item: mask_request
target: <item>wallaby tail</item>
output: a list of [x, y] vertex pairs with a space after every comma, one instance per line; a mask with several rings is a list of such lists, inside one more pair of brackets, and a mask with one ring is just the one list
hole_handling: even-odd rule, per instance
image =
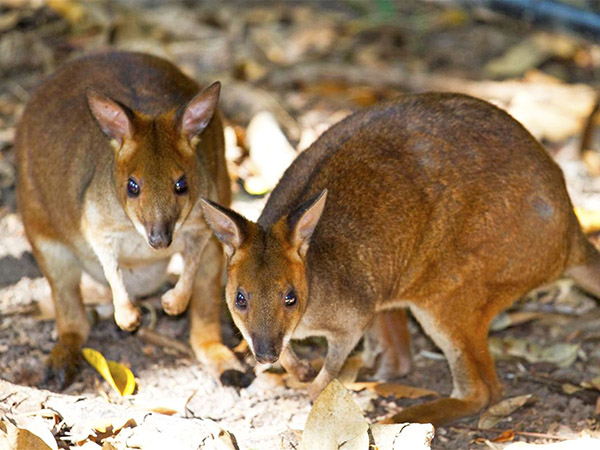
[[565, 275], [573, 278], [577, 285], [600, 300], [600, 252], [585, 238], [580, 247], [583, 250], [580, 255], [579, 261], [570, 267], [565, 271]]

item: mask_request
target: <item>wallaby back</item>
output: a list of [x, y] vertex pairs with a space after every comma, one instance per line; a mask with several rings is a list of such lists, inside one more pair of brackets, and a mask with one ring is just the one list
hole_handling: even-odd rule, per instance
[[[423, 94], [404, 97], [355, 114], [332, 127], [290, 166], [273, 192], [256, 225], [230, 213], [205, 206], [206, 219], [221, 240], [231, 247], [228, 269], [228, 304], [243, 334], [252, 340], [267, 341], [272, 353], [293, 371], [299, 366], [285, 345], [290, 337], [322, 335], [328, 338], [328, 356], [310, 391], [316, 396], [335, 375], [378, 311], [407, 306], [447, 357], [454, 377], [453, 398], [408, 409], [394, 418], [398, 421], [431, 421], [439, 423], [474, 413], [487, 404], [500, 398], [500, 387], [487, 345], [488, 325], [494, 316], [532, 288], [555, 279], [569, 267], [590, 265], [596, 253], [587, 242], [574, 215], [560, 169], [540, 145], [520, 124], [501, 110], [481, 100], [458, 94]], [[272, 310], [287, 311], [287, 303], [275, 300], [291, 290], [296, 294], [295, 311], [269, 322], [268, 330], [255, 316], [279, 317]], [[302, 220], [311, 220], [313, 228], [302, 245], [309, 248], [303, 256], [294, 240]], [[239, 230], [238, 240], [232, 243], [223, 229]], [[240, 291], [246, 299], [245, 308], [239, 308], [235, 300]]]

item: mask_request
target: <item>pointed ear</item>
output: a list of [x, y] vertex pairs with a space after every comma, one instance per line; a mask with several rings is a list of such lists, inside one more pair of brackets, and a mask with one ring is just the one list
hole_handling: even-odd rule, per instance
[[323, 212], [327, 195], [327, 189], [324, 189], [322, 192], [301, 204], [293, 213], [288, 216], [288, 224], [290, 228], [291, 234], [290, 240], [293, 246], [297, 248], [302, 258], [306, 256], [310, 239], [316, 227]]
[[207, 199], [201, 198], [201, 205], [205, 219], [215, 235], [224, 246], [225, 253], [230, 258], [241, 245], [245, 237], [244, 230], [248, 221], [243, 217], [237, 213], [229, 209], [223, 207]]
[[87, 99], [90, 110], [105, 134], [114, 139], [121, 145], [125, 137], [131, 138], [132, 134], [132, 129], [131, 118], [133, 113], [126, 107], [106, 96], [90, 88], [86, 90]]
[[190, 140], [202, 132], [210, 122], [214, 114], [218, 102], [221, 85], [218, 81], [209, 86], [188, 102], [183, 112], [181, 122], [181, 130], [188, 140]]

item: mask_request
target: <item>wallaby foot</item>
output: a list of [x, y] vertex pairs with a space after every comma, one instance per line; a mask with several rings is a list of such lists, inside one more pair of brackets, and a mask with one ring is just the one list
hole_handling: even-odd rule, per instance
[[80, 355], [80, 350], [84, 342], [81, 336], [75, 333], [67, 333], [59, 338], [59, 340], [51, 352], [47, 360], [43, 384], [53, 389], [62, 390], [72, 383], [78, 371], [81, 360]]
[[232, 351], [232, 350], [220, 342], [208, 342], [196, 343], [192, 339], [191, 344], [196, 359], [206, 368], [216, 376], [221, 375], [224, 371], [233, 370], [242, 371], [243, 369], [240, 362]]

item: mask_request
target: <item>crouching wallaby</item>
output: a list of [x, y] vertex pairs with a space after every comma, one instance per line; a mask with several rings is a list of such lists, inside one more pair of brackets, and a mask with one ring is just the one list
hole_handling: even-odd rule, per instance
[[377, 312], [406, 306], [445, 355], [452, 370], [453, 388], [451, 397], [405, 409], [393, 417], [392, 421], [442, 423], [473, 414], [501, 397], [501, 388], [487, 344], [488, 328], [493, 317], [525, 293], [566, 273], [595, 294], [600, 294], [600, 256], [582, 233], [566, 191], [561, 171], [538, 142], [518, 123], [502, 110], [480, 100], [457, 94], [424, 94], [409, 96], [352, 115], [330, 129], [290, 166], [273, 192], [257, 224], [210, 201], [202, 202], [207, 221], [223, 244], [228, 261], [227, 302], [236, 323], [260, 363], [271, 363], [279, 359], [287, 370], [302, 376], [305, 369], [288, 345], [290, 339], [316, 335], [327, 338], [328, 350], [324, 365], [308, 390], [314, 399], [337, 374]]
[[227, 204], [230, 200], [230, 186], [224, 158], [224, 142], [221, 118], [216, 109], [221, 84], [215, 83], [201, 91], [196, 83], [167, 61], [144, 54], [117, 52], [83, 57], [66, 65], [35, 90], [24, 112], [16, 137], [19, 177], [17, 189], [19, 207], [34, 254], [51, 287], [56, 313], [58, 341], [49, 358], [49, 375], [56, 377], [60, 385], [68, 384], [75, 373], [79, 350], [88, 337], [89, 329], [79, 287], [82, 271], [108, 283], [112, 291], [116, 322], [123, 330], [133, 330], [139, 325], [140, 312], [131, 302], [131, 296], [152, 293], [166, 280], [166, 269], [172, 254], [182, 253], [184, 269], [176, 285], [162, 296], [162, 304], [168, 314], [180, 314], [191, 300], [191, 343], [197, 358], [218, 367], [234, 362], [234, 355], [220, 343], [219, 306], [221, 290], [222, 250], [203, 219], [199, 198], [204, 197]]

